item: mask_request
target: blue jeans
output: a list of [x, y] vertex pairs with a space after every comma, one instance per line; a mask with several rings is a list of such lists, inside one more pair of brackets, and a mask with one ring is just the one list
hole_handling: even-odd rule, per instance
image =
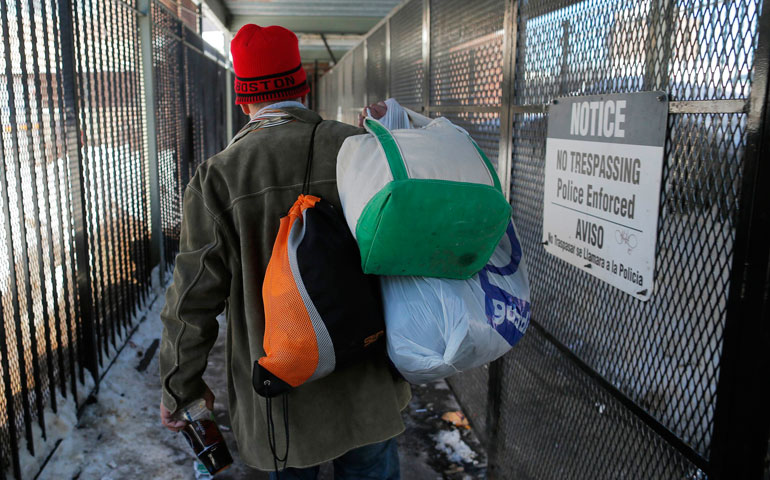
[[[368, 445], [350, 451], [333, 461], [335, 480], [361, 480], [365, 479], [378, 480], [400, 480], [400, 469], [397, 442], [394, 438], [384, 442]], [[319, 472], [319, 466], [304, 468], [288, 468], [280, 472], [280, 477], [274, 472], [270, 472], [270, 480], [315, 480]]]

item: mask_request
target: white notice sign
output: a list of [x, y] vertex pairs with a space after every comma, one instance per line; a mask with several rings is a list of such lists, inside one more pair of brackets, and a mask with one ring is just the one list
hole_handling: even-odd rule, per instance
[[648, 300], [652, 294], [663, 156], [668, 108], [666, 96], [662, 91], [625, 94], [560, 98], [550, 106], [546, 146], [543, 223], [543, 241], [546, 251], [570, 263], [641, 300]]

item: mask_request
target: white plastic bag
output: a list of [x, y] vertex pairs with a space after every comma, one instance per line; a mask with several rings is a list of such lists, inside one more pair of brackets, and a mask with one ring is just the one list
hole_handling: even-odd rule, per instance
[[529, 324], [530, 314], [530, 294], [526, 266], [522, 256], [522, 251], [512, 220], [486, 267], [470, 279], [458, 280], [422, 277], [381, 277], [385, 313], [388, 354], [396, 367], [409, 382], [419, 384], [441, 379], [462, 371], [482, 365], [498, 358], [512, 348], [524, 334]]
[[[384, 101], [386, 108], [386, 114], [378, 120], [390, 130], [401, 129], [408, 129], [412, 127], [409, 114], [410, 110], [403, 108], [394, 98], [390, 98]], [[371, 110], [367, 107], [365, 110], [367, 116], [374, 118], [371, 114]], [[426, 117], [422, 117], [427, 119], [429, 124], [430, 119]]]

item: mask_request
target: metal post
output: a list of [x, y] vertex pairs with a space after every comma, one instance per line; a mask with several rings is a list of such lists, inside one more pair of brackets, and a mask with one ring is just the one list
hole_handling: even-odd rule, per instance
[[319, 79], [318, 71], [319, 67], [319, 63], [317, 58], [314, 61], [313, 86], [313, 90], [311, 91], [311, 95], [312, 103], [311, 110], [318, 112], [319, 108], [318, 109], [319, 87], [318, 85]]
[[142, 13], [138, 17], [142, 57], [142, 72], [145, 90], [145, 111], [150, 183], [151, 223], [150, 266], [158, 266], [157, 278], [151, 280], [158, 290], [165, 283], [165, 256], [161, 226], [161, 209], [159, 163], [157, 140], [155, 85], [154, 78], [152, 48], [152, 17], [151, 0], [138, 0], [138, 10]]
[[386, 40], [385, 63], [385, 82], [386, 86], [385, 95], [385, 99], [390, 98], [391, 94], [390, 81], [391, 50], [391, 16], [386, 21]]
[[561, 57], [561, 63], [559, 77], [560, 81], [559, 88], [559, 95], [564, 95], [569, 89], [569, 64], [570, 42], [570, 36], [571, 22], [569, 18], [562, 21]]
[[[498, 173], [505, 197], [510, 201], [511, 184], [513, 120], [513, 113], [511, 109], [513, 98], [512, 94], [515, 78], [517, 43], [518, 9], [519, 5], [518, 0], [508, 0], [505, 5], [504, 24], [502, 102], [500, 114], [500, 136], [498, 166]], [[502, 385], [505, 359], [501, 358], [491, 363], [489, 367], [486, 426], [487, 439], [488, 469], [487, 475], [490, 480], [502, 478], [498, 471], [498, 453], [500, 420], [503, 398]]]
[[233, 89], [234, 81], [232, 67], [229, 60], [230, 56], [230, 43], [228, 34], [224, 34], [224, 53], [225, 63], [227, 64], [225, 77], [226, 81], [225, 89], [226, 103], [226, 124], [225, 139], [224, 146], [228, 145], [232, 136], [234, 136], [233, 114], [234, 102], [233, 95], [234, 87]]
[[225, 94], [226, 114], [225, 145], [229, 144], [230, 140], [234, 134], [233, 129], [233, 116], [232, 112], [233, 108], [233, 81], [234, 83], [233, 73], [228, 67], [225, 74], [226, 82]]
[[516, 61], [518, 22], [518, 0], [507, 0], [505, 7], [503, 55], [502, 104], [500, 114], [500, 136], [498, 166], [498, 173], [505, 197], [510, 201], [510, 189], [513, 146], [512, 142], [513, 128], [513, 114], [511, 110], [516, 69]]
[[423, 93], [423, 112], [427, 115], [429, 114], [430, 106], [430, 41], [431, 37], [430, 20], [430, 0], [423, 0], [422, 44], [423, 81], [422, 89]]
[[[192, 90], [188, 84], [188, 74], [190, 67], [190, 56], [194, 53], [185, 39], [184, 23], [180, 22], [181, 37], [178, 52], [178, 63], [179, 67], [177, 84], [179, 87], [177, 91], [178, 95], [179, 115], [176, 120], [182, 127], [181, 136], [177, 138], [176, 178], [175, 193], [180, 214], [183, 209], [184, 192], [191, 177], [189, 173], [193, 160], [193, 152], [189, 145], [188, 139], [192, 137], [187, 117], [192, 115], [194, 106], [191, 98]], [[181, 234], [179, 229], [181, 225], [177, 223], [175, 227], [175, 244], [174, 255], [179, 252], [178, 248]]]
[[[364, 58], [363, 62], [364, 68], [364, 77], [363, 86], [364, 90], [363, 95], [363, 106], [364, 108], [370, 104], [369, 102], [368, 65], [368, 36], [363, 41], [363, 54]], [[343, 73], [342, 80], [344, 86], [344, 70]], [[354, 119], [355, 117], [355, 113], [351, 118]], [[344, 95], [344, 87], [342, 91]]]
[[770, 166], [767, 161], [770, 150], [770, 117], [768, 72], [770, 68], [770, 12], [764, 3], [758, 26], [759, 38], [754, 57], [753, 80], [746, 123], [747, 136], [742, 185], [721, 358], [710, 460], [711, 468], [709, 476], [718, 479], [747, 478], [762, 478], [770, 433], [770, 410], [766, 406], [770, 395], [770, 312], [770, 248], [766, 239], [770, 233], [770, 213], [766, 207], [770, 202], [770, 191], [766, 187], [770, 179]]
[[[181, 185], [186, 188], [191, 178], [197, 163], [194, 138], [194, 119], [191, 104], [190, 106], [190, 113], [184, 116], [182, 122], [183, 127], [182, 142], [182, 164], [180, 169], [181, 173]], [[196, 99], [199, 101], [202, 99]], [[192, 102], [187, 103], [192, 104]]]
[[202, 10], [203, 10], [202, 4], [199, 4], [196, 8], [196, 18], [197, 34], [202, 37], [203, 31], [203, 14]]
[[81, 338], [81, 345], [79, 349], [82, 365], [90, 371], [98, 389], [99, 372], [98, 368], [97, 345], [94, 322], [91, 277], [89, 257], [88, 230], [86, 213], [87, 209], [84, 189], [83, 162], [80, 140], [81, 134], [79, 121], [77, 80], [72, 4], [72, 0], [61, 0], [58, 4], [61, 64], [61, 76], [66, 132], [66, 147], [70, 184], [70, 194], [75, 240], [78, 297], [77, 301]]
[[333, 65], [336, 65], [337, 61], [328, 43], [324, 33], [321, 33], [320, 35], [329, 56]]
[[672, 44], [675, 40], [671, 26], [674, 22], [675, 2], [671, 0], [655, 0], [649, 14], [651, 18], [648, 22], [651, 26], [645, 42], [645, 70], [643, 78], [644, 90], [664, 89], [668, 84], [669, 66], [672, 50]]

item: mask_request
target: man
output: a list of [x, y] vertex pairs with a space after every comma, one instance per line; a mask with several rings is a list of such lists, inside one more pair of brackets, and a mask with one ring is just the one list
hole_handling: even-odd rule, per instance
[[[178, 431], [185, 423], [173, 420], [173, 413], [195, 399], [205, 398], [211, 409], [214, 397], [201, 378], [207, 363], [207, 355], [217, 336], [217, 315], [225, 308], [227, 321], [226, 347], [229, 412], [241, 459], [248, 465], [263, 470], [273, 470], [273, 454], [268, 445], [265, 401], [254, 392], [251, 379], [253, 361], [265, 355], [262, 344], [265, 326], [262, 298], [262, 283], [281, 217], [285, 215], [301, 191], [312, 130], [316, 124], [310, 193], [325, 199], [341, 210], [336, 184], [336, 155], [346, 137], [364, 132], [360, 129], [334, 121], [325, 121], [300, 103], [309, 91], [301, 64], [296, 35], [282, 27], [246, 25], [237, 33], [231, 44], [235, 74], [236, 101], [252, 121], [239, 132], [227, 148], [200, 166], [185, 192], [179, 254], [176, 258], [174, 277], [161, 315], [164, 325], [160, 356], [162, 388], [161, 416], [164, 426]], [[334, 458], [337, 478], [399, 479], [398, 455], [394, 438], [404, 430], [400, 413], [411, 398], [406, 382], [394, 379], [383, 353], [290, 391], [288, 437], [283, 430], [283, 410], [273, 404], [278, 454], [284, 452], [289, 437], [288, 463], [280, 478], [315, 478], [319, 464]]]

